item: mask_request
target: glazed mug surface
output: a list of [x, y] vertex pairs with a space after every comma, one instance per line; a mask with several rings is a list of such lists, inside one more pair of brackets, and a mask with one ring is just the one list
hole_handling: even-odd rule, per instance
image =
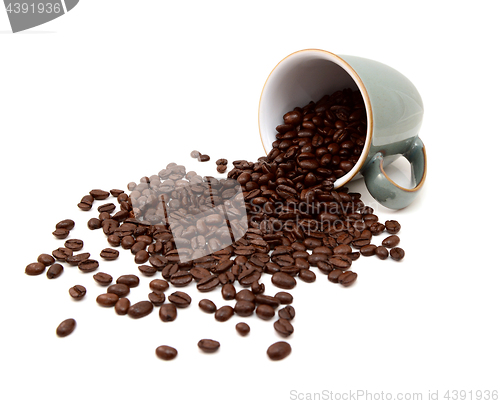
[[[426, 155], [425, 148], [418, 135], [423, 116], [423, 103], [415, 86], [404, 76], [393, 68], [372, 60], [354, 56], [340, 56], [320, 49], [306, 49], [291, 54], [278, 63], [269, 76], [262, 91], [259, 108], [259, 126], [261, 139], [267, 155], [272, 148], [272, 144], [276, 139], [276, 127], [283, 122], [283, 115], [297, 106], [302, 106], [345, 88], [361, 91], [367, 114], [367, 132], [366, 141], [358, 161], [353, 169], [335, 181], [335, 188], [342, 187], [352, 180], [363, 177], [369, 192], [380, 204], [392, 209], [400, 209], [409, 205], [416, 197], [422, 188], [426, 175]], [[410, 163], [411, 169], [412, 188], [405, 188], [397, 184], [387, 176], [384, 168], [401, 156], [405, 157]]]

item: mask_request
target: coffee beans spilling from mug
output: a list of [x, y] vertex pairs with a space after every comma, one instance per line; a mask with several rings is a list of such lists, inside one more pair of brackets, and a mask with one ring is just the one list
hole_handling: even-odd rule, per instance
[[[298, 282], [314, 283], [321, 272], [331, 282], [347, 287], [356, 282], [359, 275], [352, 271], [353, 262], [363, 255], [399, 261], [405, 256], [397, 234], [402, 227], [396, 220], [381, 222], [371, 207], [365, 206], [359, 193], [350, 193], [346, 187], [334, 189], [334, 182], [354, 168], [360, 157], [366, 138], [366, 112], [359, 92], [343, 90], [286, 113], [277, 129], [276, 140], [270, 153], [254, 162], [235, 160], [225, 179], [201, 176], [181, 165], [170, 163], [158, 173], [128, 184], [128, 193], [118, 189], [108, 191], [94, 189], [77, 204], [81, 210], [90, 211], [96, 200], [105, 200], [112, 194], [117, 203], [105, 203], [97, 209], [99, 215], [88, 222], [88, 229], [102, 231], [111, 247], [101, 249], [100, 257], [106, 261], [117, 259], [120, 254], [116, 247], [131, 251], [142, 277], [162, 276], [149, 282], [151, 293], [141, 301], [131, 303], [127, 296], [131, 288], [138, 286], [140, 278], [133, 274], [121, 275], [113, 284], [113, 278], [102, 271], [92, 275], [96, 283], [108, 289], [95, 300], [102, 307], [115, 307], [116, 314], [138, 319], [147, 316], [157, 308], [160, 321], [173, 322], [192, 302], [191, 296], [179, 290], [167, 292], [170, 287], [181, 288], [195, 282], [198, 292], [205, 294], [218, 289], [227, 304], [219, 308], [207, 297], [199, 301], [199, 308], [223, 323], [234, 316], [245, 317], [254, 316], [272, 323], [277, 335], [285, 339], [294, 332], [295, 309], [291, 305], [294, 297], [287, 291], [295, 288]], [[83, 274], [99, 269], [99, 262], [83, 251], [84, 241], [71, 238], [51, 254], [42, 254], [24, 269], [27, 275], [40, 275], [49, 266], [48, 279], [55, 279], [63, 273], [63, 267], [55, 261], [78, 267]], [[267, 353], [271, 360], [281, 360], [291, 353], [290, 344], [282, 341], [270, 345]], [[55, 238], [66, 239], [76, 223], [67, 218], [56, 225]], [[162, 344], [156, 350], [157, 357], [167, 360], [176, 358], [177, 350]], [[211, 353], [219, 350], [220, 342], [203, 338], [198, 344], [201, 351]], [[82, 300], [87, 292], [83, 285], [75, 285], [68, 291], [74, 300]], [[57, 330], [58, 336], [70, 335], [76, 323], [66, 320]], [[281, 291], [272, 296], [266, 293], [265, 278]], [[247, 335], [251, 327], [240, 321], [235, 328], [240, 335]], [[229, 164], [225, 158], [216, 161], [219, 172], [224, 172]], [[190, 156], [207, 162], [209, 157], [194, 150]], [[374, 241], [374, 236], [387, 235], [378, 246]]]

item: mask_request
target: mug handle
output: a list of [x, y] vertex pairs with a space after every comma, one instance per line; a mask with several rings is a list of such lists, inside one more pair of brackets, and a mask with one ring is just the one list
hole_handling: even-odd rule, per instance
[[412, 179], [416, 185], [415, 187], [410, 189], [402, 187], [398, 185], [388, 177], [383, 167], [383, 153], [377, 152], [372, 158], [363, 172], [365, 183], [370, 193], [378, 202], [384, 206], [395, 210], [404, 208], [411, 204], [421, 190], [426, 177], [427, 167], [427, 161], [425, 147], [421, 139], [417, 136], [408, 152], [402, 155], [410, 162]]

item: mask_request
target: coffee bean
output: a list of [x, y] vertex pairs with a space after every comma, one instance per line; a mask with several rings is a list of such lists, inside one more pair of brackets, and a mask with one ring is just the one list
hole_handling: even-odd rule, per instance
[[198, 158], [198, 160], [202, 162], [206, 162], [210, 160], [210, 156], [206, 154], [200, 154]]
[[376, 254], [377, 246], [373, 244], [369, 244], [360, 248], [360, 254], [364, 256], [372, 256]]
[[227, 168], [227, 165], [217, 165], [217, 170], [219, 173], [223, 173], [226, 172]]
[[236, 291], [235, 287], [231, 284], [224, 284], [221, 291], [223, 299], [226, 300], [231, 300], [235, 299], [236, 295]]
[[52, 264], [47, 271], [46, 275], [48, 279], [53, 279], [57, 278], [62, 274], [64, 269], [62, 265], [58, 264]]
[[117, 283], [112, 285], [111, 285], [107, 288], [107, 292], [110, 293], [117, 295], [119, 297], [123, 297], [127, 296], [130, 292], [130, 289], [128, 285], [121, 283]]
[[64, 228], [61, 228], [57, 229], [53, 232], [52, 233], [55, 237], [59, 239], [63, 239], [67, 238], [69, 234], [69, 230], [68, 230]]
[[215, 304], [210, 300], [206, 299], [202, 299], [199, 303], [199, 306], [201, 310], [207, 313], [215, 313], [217, 310], [217, 308]]
[[80, 251], [83, 247], [84, 244], [82, 240], [78, 239], [70, 239], [65, 242], [65, 247], [68, 248], [73, 251]]
[[99, 272], [94, 275], [93, 276], [94, 280], [99, 284], [103, 286], [105, 286], [109, 285], [112, 281], [113, 279], [111, 275], [101, 272]]
[[113, 293], [107, 293], [97, 296], [96, 301], [98, 304], [104, 307], [112, 307], [118, 302], [119, 298], [120, 297]]
[[113, 197], [118, 197], [119, 195], [124, 193], [124, 191], [119, 189], [112, 189], [111, 188], [110, 193]]
[[172, 347], [166, 345], [162, 345], [158, 347], [157, 347], [155, 351], [156, 354], [158, 358], [165, 360], [170, 360], [174, 359], [177, 355], [178, 353], [176, 349]]
[[26, 266], [25, 271], [26, 274], [31, 276], [38, 275], [42, 274], [45, 270], [46, 266], [43, 264], [39, 262], [35, 262], [37, 263], [32, 263]]
[[142, 264], [148, 261], [149, 257], [149, 253], [145, 250], [141, 250], [136, 253], [134, 260], [136, 264]]
[[119, 255], [119, 251], [111, 248], [106, 248], [101, 251], [100, 256], [102, 258], [105, 260], [113, 260], [117, 259]]
[[390, 254], [391, 258], [395, 260], [395, 261], [399, 261], [403, 259], [405, 255], [405, 253], [403, 249], [399, 247], [395, 247], [390, 250]]
[[80, 253], [80, 254], [69, 256], [66, 258], [66, 262], [70, 265], [72, 266], [76, 266], [81, 262], [85, 261], [85, 260], [89, 259], [90, 255], [89, 253]]
[[54, 257], [48, 254], [40, 254], [37, 259], [38, 262], [41, 263], [45, 266], [49, 266], [53, 264], [54, 264], [55, 260]]
[[201, 153], [195, 150], [193, 150], [190, 154], [191, 157], [194, 158], [199, 158]]
[[294, 329], [292, 325], [289, 321], [289, 320], [283, 318], [279, 318], [274, 324], [274, 328], [278, 334], [279, 334], [284, 337], [287, 337], [291, 335], [294, 331]]
[[109, 197], [110, 193], [106, 191], [99, 189], [95, 189], [93, 190], [92, 190], [88, 193], [96, 200], [103, 200]]
[[389, 248], [391, 248], [395, 247], [399, 244], [400, 240], [400, 238], [399, 237], [395, 235], [391, 235], [383, 240], [382, 242], [382, 246]]
[[129, 317], [136, 319], [144, 317], [150, 314], [153, 310], [153, 304], [149, 301], [141, 301], [139, 302], [134, 304], [129, 307], [128, 313], [127, 313]]
[[267, 320], [273, 318], [275, 314], [275, 310], [270, 306], [266, 304], [261, 304], [259, 305], [258, 305], [255, 311], [257, 316], [262, 319]]
[[333, 269], [328, 275], [328, 279], [330, 282], [337, 283], [339, 282], [338, 279], [343, 273], [343, 271], [339, 269]]
[[57, 249], [53, 251], [52, 250], [52, 255], [59, 261], [66, 261], [66, 258], [73, 255], [73, 251], [69, 249], [64, 247], [61, 247]]
[[104, 204], [100, 206], [99, 206], [97, 210], [100, 212], [105, 212], [109, 213], [113, 212], [116, 208], [116, 205], [113, 203], [106, 203], [108, 204]]
[[234, 312], [233, 308], [230, 306], [222, 306], [216, 311], [214, 316], [216, 320], [220, 322], [224, 322], [228, 320], [233, 316]]
[[95, 271], [99, 266], [99, 262], [95, 260], [91, 259], [87, 259], [82, 261], [78, 263], [78, 267], [81, 271], [86, 273]]
[[91, 230], [96, 230], [102, 228], [102, 220], [101, 220], [97, 218], [91, 218], [87, 223], [87, 227]]
[[262, 294], [255, 296], [255, 303], [258, 304], [265, 304], [270, 306], [274, 308], [277, 308], [280, 304], [279, 300], [275, 297]]
[[129, 288], [133, 288], [138, 286], [140, 282], [140, 278], [135, 275], [121, 275], [116, 281], [117, 284], [124, 284], [128, 286]]
[[168, 297], [169, 301], [179, 308], [184, 308], [188, 307], [191, 303], [191, 297], [187, 294], [183, 292], [178, 291], [173, 293]]
[[280, 288], [285, 289], [293, 289], [296, 285], [296, 280], [291, 276], [285, 273], [281, 272], [276, 272], [278, 273], [273, 274], [271, 280], [274, 285]]
[[112, 235], [109, 235], [107, 239], [109, 244], [113, 247], [117, 247], [121, 245], [121, 240], [119, 236], [111, 234]]
[[237, 323], [235, 327], [236, 331], [242, 336], [246, 336], [250, 332], [250, 328], [248, 324], [243, 322], [239, 322], [241, 323]]
[[70, 318], [71, 319], [67, 319], [60, 323], [56, 330], [56, 333], [58, 337], [65, 337], [69, 335], [73, 332], [76, 327], [76, 322], [74, 319]]
[[117, 315], [125, 315], [127, 314], [130, 307], [130, 301], [129, 299], [125, 297], [121, 297], [117, 302], [114, 307]]
[[151, 266], [145, 265], [140, 265], [138, 268], [141, 273], [146, 276], [152, 276], [156, 274], [157, 270], [157, 269]]
[[220, 345], [221, 344], [217, 341], [209, 339], [203, 339], [198, 342], [198, 346], [203, 352], [207, 353], [211, 353], [215, 352], [219, 349]]
[[236, 293], [235, 299], [238, 301], [243, 300], [254, 302], [255, 300], [255, 295], [250, 291], [246, 289], [243, 289]]
[[86, 293], [86, 289], [84, 286], [80, 285], [75, 285], [69, 289], [69, 293], [72, 298], [76, 300], [80, 300], [84, 297]]
[[234, 312], [238, 315], [243, 317], [247, 317], [252, 315], [254, 310], [255, 310], [255, 304], [252, 302], [241, 300], [242, 301], [237, 301], [234, 307]]
[[401, 226], [398, 221], [392, 220], [390, 220], [385, 222], [385, 228], [389, 234], [395, 234], [399, 232], [401, 228]]
[[166, 298], [164, 293], [160, 291], [154, 291], [148, 294], [149, 301], [150, 300], [153, 304], [155, 306], [160, 306], [164, 303]]
[[75, 224], [76, 223], [72, 220], [70, 219], [66, 219], [57, 223], [55, 227], [57, 229], [62, 229], [71, 230], [74, 228]]
[[278, 311], [278, 316], [281, 318], [288, 320], [292, 320], [295, 316], [295, 311], [293, 307], [294, 306], [288, 305], [287, 306], [283, 308]]
[[293, 297], [290, 293], [286, 292], [277, 292], [274, 297], [278, 300], [280, 304], [291, 304], [293, 301]]
[[357, 273], [351, 271], [347, 271], [345, 272], [337, 278], [338, 282], [339, 283], [344, 286], [350, 286], [355, 281], [357, 277]]
[[167, 281], [165, 280], [159, 279], [155, 279], [151, 281], [149, 285], [152, 290], [156, 291], [165, 292], [169, 287], [169, 285]]
[[168, 304], [164, 304], [160, 307], [159, 314], [161, 321], [166, 322], [170, 322], [175, 320], [177, 316], [177, 309], [175, 305], [171, 303], [166, 303]]
[[298, 277], [303, 281], [307, 283], [311, 283], [315, 281], [316, 279], [316, 274], [310, 270], [306, 269], [301, 269], [299, 272]]
[[191, 282], [193, 278], [191, 274], [187, 271], [183, 270], [180, 270], [170, 276], [170, 281], [174, 286], [178, 287], [182, 287], [186, 286]]
[[206, 292], [214, 290], [220, 283], [218, 276], [214, 274], [215, 275], [210, 275], [200, 280], [197, 285], [197, 289], [201, 292]]
[[283, 341], [280, 341], [273, 344], [268, 348], [267, 353], [268, 357], [272, 360], [281, 360], [285, 358], [290, 355], [291, 351], [291, 347], [288, 343]]
[[330, 258], [329, 257], [329, 262], [332, 264], [335, 269], [340, 269], [345, 271], [351, 267], [351, 262], [352, 262], [347, 256], [343, 255], [335, 255]]
[[384, 260], [388, 258], [389, 254], [388, 249], [382, 246], [378, 246], [376, 249], [376, 254], [380, 259]]

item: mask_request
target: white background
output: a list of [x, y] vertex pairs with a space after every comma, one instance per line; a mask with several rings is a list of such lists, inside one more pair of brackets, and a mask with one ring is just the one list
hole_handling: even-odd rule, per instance
[[[0, 10], [0, 113], [2, 197], [1, 282], [0, 403], [124, 402], [287, 402], [303, 393], [366, 391], [373, 393], [420, 393], [439, 392], [440, 403], [447, 390], [500, 390], [498, 231], [499, 217], [496, 201], [499, 135], [498, 22], [493, 1], [306, 1], [255, 1], [251, 2], [84, 0], [67, 15], [26, 32], [12, 35], [5, 11]], [[314, 285], [299, 281], [294, 291], [296, 313], [291, 356], [280, 362], [271, 362], [266, 355], [267, 346], [280, 339], [271, 323], [252, 317], [246, 320], [253, 330], [245, 339], [234, 332], [237, 316], [222, 324], [198, 309], [198, 301], [205, 296], [222, 306], [219, 290], [202, 296], [192, 284], [187, 290], [194, 302], [172, 323], [161, 323], [157, 311], [140, 321], [114, 315], [114, 310], [98, 307], [94, 298], [105, 289], [74, 267], [67, 267], [61, 278], [29, 277], [23, 271], [28, 263], [63, 244], [51, 235], [56, 222], [71, 217], [78, 223], [70, 236], [85, 240], [84, 250], [96, 257], [107, 244], [101, 231], [90, 232], [85, 224], [97, 211], [82, 212], [75, 206], [91, 188], [125, 188], [128, 182], [159, 171], [173, 160], [204, 175], [214, 175], [216, 158], [255, 160], [264, 153], [258, 135], [257, 109], [261, 89], [271, 69], [285, 56], [303, 48], [317, 48], [374, 59], [394, 67], [413, 81], [424, 100], [425, 114], [421, 135], [428, 152], [428, 176], [423, 192], [409, 208], [394, 213], [375, 204], [360, 181], [350, 187], [363, 194], [364, 201], [374, 207], [381, 220], [396, 219], [402, 224], [401, 240], [406, 256], [402, 262], [361, 257], [352, 267], [359, 275], [356, 285], [347, 289], [331, 283], [320, 272]], [[117, 262], [102, 262], [100, 269], [113, 275], [139, 273], [129, 252], [124, 250]], [[71, 316], [79, 322], [73, 335], [61, 340], [54, 335], [58, 323]], [[153, 351], [161, 344], [176, 346], [180, 355], [172, 362], [159, 361]], [[195, 344], [203, 337], [221, 341], [220, 351], [213, 355], [201, 354]], [[66, 291], [75, 284], [84, 284], [89, 292], [83, 301], [73, 302]], [[147, 298], [149, 278], [141, 276], [141, 285], [128, 296], [133, 302]], [[211, 163], [199, 163], [188, 156], [194, 148], [212, 155]], [[267, 275], [264, 279], [268, 295], [276, 293]]]

